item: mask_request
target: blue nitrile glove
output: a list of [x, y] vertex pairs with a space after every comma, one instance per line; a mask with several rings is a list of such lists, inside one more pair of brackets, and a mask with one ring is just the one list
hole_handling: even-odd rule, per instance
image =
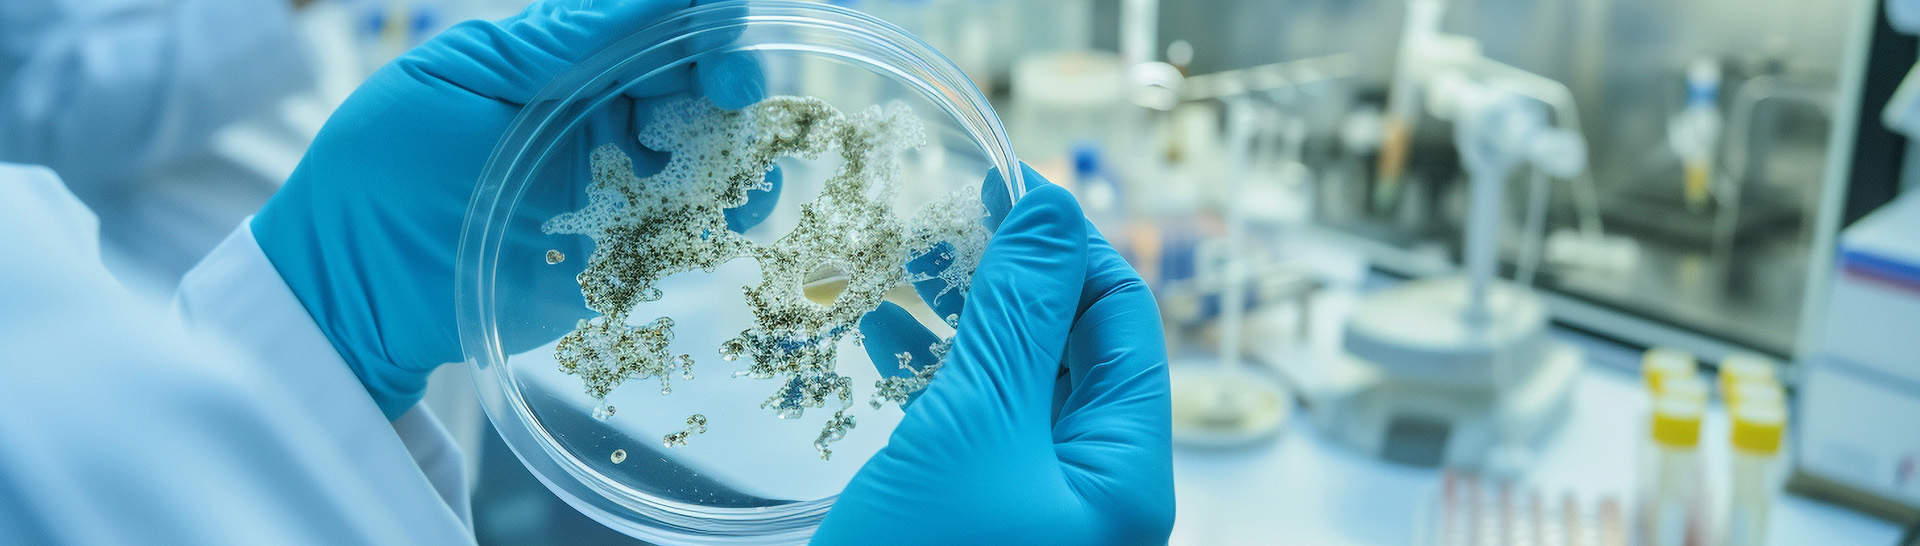
[[[375, 72], [330, 118], [289, 180], [253, 219], [250, 228], [261, 249], [388, 418], [396, 418], [419, 400], [434, 367], [462, 359], [454, 315], [454, 260], [468, 202], [487, 158], [517, 112], [554, 77], [608, 44], [653, 24], [691, 3], [686, 0], [543, 0], [505, 21], [461, 23]], [[662, 154], [638, 149], [636, 126], [657, 97], [700, 93], [724, 108], [739, 108], [759, 99], [763, 91], [758, 64], [743, 54], [698, 62], [631, 89], [569, 138], [579, 138], [569, 171], [581, 188], [543, 189], [550, 197], [523, 202], [516, 214], [533, 224], [583, 205], [587, 150], [607, 141], [623, 143], [641, 176], [665, 163]], [[579, 318], [589, 317], [572, 279], [586, 264], [591, 240], [574, 236], [543, 236], [533, 227], [506, 241], [501, 255], [540, 259], [546, 249], [560, 249], [570, 258], [557, 267], [500, 268], [532, 277], [498, 281], [554, 291], [546, 309], [516, 309], [519, 324], [501, 326], [509, 350], [525, 350], [559, 337]], [[743, 229], [766, 212], [736, 209], [728, 219]], [[765, 209], [773, 201], [762, 197], [740, 209]]]
[[[1165, 544], [1174, 516], [1166, 352], [1156, 305], [1143, 281], [1086, 221], [1070, 194], [1028, 169], [1023, 172], [1032, 190], [1004, 215], [974, 277], [955, 341], [944, 367], [909, 408], [885, 447], [866, 463], [838, 499], [814, 539], [814, 544]], [[889, 307], [864, 319], [861, 326], [875, 360], [932, 338], [901, 311]], [[989, 177], [986, 203], [1004, 202], [1005, 191], [997, 177]], [[937, 310], [959, 301], [934, 301]], [[931, 357], [921, 348], [914, 361]]]

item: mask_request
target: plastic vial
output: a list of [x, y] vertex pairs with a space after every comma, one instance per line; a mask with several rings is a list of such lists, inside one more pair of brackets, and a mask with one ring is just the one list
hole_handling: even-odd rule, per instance
[[1785, 395], [1781, 386], [1776, 382], [1738, 382], [1723, 390], [1723, 397], [1730, 412], [1743, 405], [1751, 403], [1764, 405], [1769, 404], [1784, 407]]
[[1686, 546], [1698, 544], [1703, 504], [1699, 484], [1699, 463], [1698, 446], [1705, 405], [1704, 386], [1697, 380], [1668, 383], [1662, 394], [1656, 395], [1651, 419], [1649, 448], [1643, 457], [1640, 475], [1640, 544], [1648, 546]]
[[1728, 500], [1729, 505], [1725, 544], [1729, 546], [1757, 546], [1766, 543], [1767, 520], [1777, 485], [1776, 479], [1786, 420], [1785, 406], [1776, 398], [1751, 396], [1730, 410], [1732, 453]]
[[[1775, 373], [1776, 363], [1771, 358], [1749, 353], [1735, 353], [1727, 356], [1720, 363], [1718, 373], [1721, 391], [1730, 397], [1738, 385], [1747, 383], [1764, 384], [1777, 384]], [[1733, 400], [1728, 399], [1730, 405]]]
[[1654, 347], [1643, 353], [1643, 376], [1650, 392], [1657, 396], [1662, 390], [1662, 386], [1668, 378], [1688, 378], [1697, 376], [1698, 361], [1693, 354], [1684, 350], [1668, 347]]

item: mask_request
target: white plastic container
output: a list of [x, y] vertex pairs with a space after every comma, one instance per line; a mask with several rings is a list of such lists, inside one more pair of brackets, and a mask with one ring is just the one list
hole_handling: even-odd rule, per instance
[[1705, 405], [1705, 386], [1696, 378], [1690, 381], [1669, 382], [1655, 398], [1647, 441], [1641, 462], [1639, 504], [1639, 544], [1646, 546], [1687, 546], [1700, 544], [1704, 507], [1700, 475], [1699, 441]]
[[1781, 451], [1786, 424], [1786, 410], [1777, 398], [1750, 395], [1730, 409], [1729, 415], [1732, 426], [1727, 525], [1723, 543], [1728, 546], [1758, 546], [1766, 544], [1768, 518], [1773, 501], [1779, 490]]

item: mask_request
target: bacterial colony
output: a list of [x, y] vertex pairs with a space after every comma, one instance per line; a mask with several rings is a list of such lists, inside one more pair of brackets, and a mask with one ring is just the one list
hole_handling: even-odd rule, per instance
[[[894, 209], [903, 171], [901, 154], [926, 144], [921, 122], [901, 103], [844, 114], [817, 97], [776, 96], [736, 111], [723, 110], [702, 99], [681, 99], [665, 105], [637, 137], [642, 146], [671, 154], [659, 173], [637, 178], [630, 158], [618, 145], [604, 144], [591, 153], [587, 206], [546, 221], [544, 233], [588, 235], [596, 244], [584, 271], [576, 277], [588, 308], [600, 315], [580, 322], [558, 342], [555, 357], [561, 371], [580, 377], [586, 394], [601, 403], [594, 416], [605, 420], [615, 412], [604, 397], [628, 380], [657, 380], [662, 394], [670, 394], [674, 378], [693, 380], [696, 356], [669, 350], [675, 332], [673, 318], [635, 316], [637, 305], [663, 298], [657, 283], [674, 274], [700, 269], [709, 272], [734, 259], [752, 259], [760, 269], [759, 283], [742, 287], [753, 325], [714, 350], [733, 369], [732, 378], [771, 381], [775, 388], [759, 406], [781, 419], [799, 418], [808, 408], [833, 411], [813, 444], [823, 460], [832, 456], [829, 446], [857, 425], [849, 411], [856, 397], [852, 379], [836, 370], [839, 341], [862, 342], [857, 322], [882, 303], [885, 292], [904, 283], [943, 283], [942, 291], [965, 291], [989, 236], [981, 221], [986, 216], [976, 188], [951, 192], [904, 217]], [[771, 243], [758, 243], [728, 229], [723, 211], [746, 204], [751, 190], [769, 190], [766, 175], [781, 156], [814, 160], [836, 153], [842, 161], [815, 199], [800, 204], [797, 224]], [[867, 403], [877, 409], [887, 402], [901, 403], [931, 380], [950, 344], [950, 337], [929, 348], [937, 361], [915, 364], [905, 352], [896, 357], [905, 374], [876, 381]], [[809, 274], [828, 266], [844, 275], [846, 287], [829, 303], [815, 303], [802, 291]], [[665, 447], [684, 445], [707, 428], [707, 417], [695, 413], [686, 419], [687, 429], [663, 437]], [[933, 252], [950, 265], [935, 273], [909, 273], [906, 263]], [[545, 257], [550, 265], [566, 258], [555, 250]], [[611, 457], [616, 464], [626, 458], [622, 450]]]

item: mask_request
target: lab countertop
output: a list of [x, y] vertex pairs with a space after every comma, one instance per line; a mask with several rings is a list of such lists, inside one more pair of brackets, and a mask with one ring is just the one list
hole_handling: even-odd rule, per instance
[[[1360, 452], [1318, 429], [1306, 409], [1297, 408], [1283, 432], [1268, 441], [1235, 449], [1175, 447], [1174, 461], [1177, 514], [1171, 545], [1301, 544], [1328, 545], [1415, 545], [1423, 543], [1419, 530], [1442, 482], [1442, 470], [1397, 465]], [[1568, 492], [1588, 506], [1609, 495], [1631, 506], [1643, 417], [1650, 403], [1637, 376], [1638, 350], [1576, 333], [1557, 330], [1555, 339], [1583, 349], [1588, 361], [1574, 389], [1570, 413], [1562, 427], [1543, 442], [1517, 483], [1556, 498]], [[1848, 509], [1782, 492], [1776, 499], [1769, 522], [1769, 543], [1783, 545], [1827, 544], [1894, 545], [1902, 532], [1896, 525]], [[1378, 277], [1356, 278], [1351, 260], [1339, 267], [1350, 282], [1336, 282], [1314, 302], [1312, 338], [1299, 348], [1268, 359], [1302, 383], [1311, 384], [1313, 363], [1338, 352], [1339, 323], [1365, 288], [1382, 284]], [[1725, 468], [1727, 429], [1724, 411], [1716, 402], [1703, 424], [1702, 453], [1706, 468]], [[1724, 497], [1710, 469], [1708, 490]]]

